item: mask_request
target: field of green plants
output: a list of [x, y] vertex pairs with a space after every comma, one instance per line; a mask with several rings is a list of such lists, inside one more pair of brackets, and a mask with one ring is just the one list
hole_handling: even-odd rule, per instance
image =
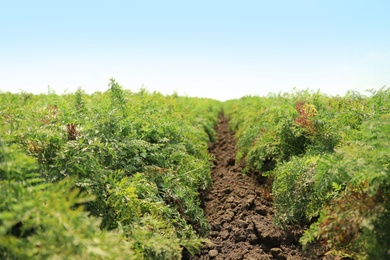
[[246, 165], [245, 171], [255, 171], [269, 178], [277, 211], [276, 222], [283, 226], [297, 224], [308, 227], [300, 242], [305, 246], [319, 239], [329, 247], [329, 253], [361, 259], [386, 259], [390, 256], [390, 89], [383, 88], [366, 97], [352, 91], [341, 97], [333, 97], [301, 90], [291, 94], [274, 94], [264, 97], [250, 96], [224, 102], [202, 98], [193, 98], [152, 93], [142, 89], [138, 92], [126, 91], [112, 78], [107, 91], [87, 94], [81, 89], [74, 93], [58, 95], [51, 90], [43, 95], [0, 93], [0, 259], [180, 259], [184, 249], [193, 254], [199, 251], [206, 239], [209, 226], [201, 208], [199, 193], [213, 185], [210, 174], [211, 161], [207, 144], [215, 139], [214, 128], [222, 111], [230, 120], [231, 128], [236, 131], [238, 151], [237, 161], [245, 159]]
[[238, 150], [237, 159], [246, 158], [246, 170], [257, 170], [272, 180], [272, 193], [277, 211], [276, 221], [282, 225], [297, 224], [310, 226], [300, 241], [305, 246], [318, 239], [330, 247], [330, 253], [355, 259], [389, 259], [390, 255], [390, 89], [383, 88], [378, 91], [372, 91], [372, 96], [366, 97], [351, 91], [343, 97], [329, 97], [323, 94], [304, 91], [288, 94], [270, 95], [266, 97], [249, 96], [225, 102], [224, 111], [230, 119], [232, 129], [236, 131], [238, 142]]
[[210, 170], [210, 157], [207, 150], [209, 141], [213, 140], [215, 134], [213, 129], [221, 109], [221, 103], [215, 100], [162, 95], [158, 93], [149, 93], [142, 89], [137, 94], [126, 91], [112, 79], [106, 92], [87, 95], [80, 89], [74, 94], [57, 95], [52, 91], [44, 95], [0, 93], [0, 259], [180, 259], [183, 248], [193, 253], [201, 247], [208, 228], [208, 224], [200, 207], [199, 192], [211, 185]]

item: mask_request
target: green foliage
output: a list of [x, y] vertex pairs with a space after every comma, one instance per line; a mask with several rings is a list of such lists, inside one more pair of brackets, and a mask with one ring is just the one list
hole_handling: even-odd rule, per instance
[[282, 224], [289, 223], [308, 223], [312, 218], [318, 216], [317, 212], [311, 212], [311, 204], [316, 202], [317, 198], [313, 194], [313, 187], [315, 183], [315, 168], [320, 158], [319, 156], [307, 156], [305, 157], [294, 157], [288, 162], [277, 166], [275, 170], [272, 190], [275, 198], [274, 204], [278, 208], [277, 217], [278, 221]]
[[[114, 79], [110, 79], [108, 92], [86, 95], [80, 87], [75, 94], [58, 95], [49, 87], [49, 94], [43, 95], [0, 93], [0, 202], [0, 257], [7, 259], [45, 258], [128, 259], [180, 259], [183, 247], [191, 253], [197, 252], [205, 241], [208, 225], [200, 207], [199, 192], [211, 186], [210, 157], [207, 151], [207, 143], [215, 139], [214, 128], [223, 105], [216, 100], [181, 97], [176, 94], [165, 96], [142, 89], [137, 94], [124, 90]], [[390, 135], [390, 90], [384, 88], [367, 97], [351, 91], [343, 97], [331, 97], [307, 91], [261, 97], [250, 96], [225, 102], [223, 107], [238, 138], [238, 160], [246, 159], [246, 170], [256, 170], [272, 179], [272, 191], [277, 209], [276, 220], [283, 225], [294, 223], [311, 225], [301, 240], [304, 245], [318, 239], [326, 243], [333, 254], [360, 259], [388, 259], [390, 252], [390, 202], [389, 145]]]
[[80, 87], [79, 87], [75, 93], [75, 98], [74, 105], [76, 109], [79, 116], [82, 117], [86, 111], [85, 112], [86, 106], [84, 96], [86, 95]]
[[82, 205], [87, 202], [93, 200], [93, 196], [82, 192], [74, 186], [74, 182], [70, 179], [56, 183], [46, 183], [36, 174], [37, 166], [36, 161], [15, 147], [7, 147], [0, 144], [0, 172], [1, 176], [0, 187], [0, 258], [5, 259], [58, 258], [90, 259], [117, 258], [129, 258], [133, 257], [133, 251], [121, 234], [116, 231], [108, 232], [99, 230], [99, 220], [89, 216], [88, 212], [84, 212]]
[[113, 111], [118, 110], [122, 113], [123, 118], [127, 117], [126, 101], [124, 95], [122, 88], [115, 80], [116, 79], [111, 78], [110, 81], [109, 86], [110, 90], [111, 108]]
[[319, 93], [299, 92], [288, 94], [271, 95], [267, 97], [245, 97], [239, 100], [232, 100], [225, 103], [225, 111], [231, 120], [231, 127], [237, 131], [238, 145], [238, 158], [246, 158], [247, 169], [259, 170], [261, 174], [268, 176], [273, 180], [273, 193], [277, 210], [276, 221], [284, 225], [293, 223], [312, 224], [300, 241], [305, 245], [319, 238], [326, 243], [333, 254], [360, 259], [386, 259], [390, 257], [389, 206], [390, 174], [389, 170], [390, 110], [390, 89], [384, 88], [378, 91], [372, 91], [372, 97], [366, 97], [350, 90], [345, 97], [328, 97]]
[[[37, 258], [138, 259], [181, 259], [181, 249], [185, 248], [191, 253], [197, 252], [205, 241], [204, 237], [208, 230], [208, 224], [200, 207], [199, 192], [211, 186], [210, 167], [210, 157], [207, 151], [208, 142], [216, 136], [213, 129], [221, 109], [220, 103], [214, 100], [162, 95], [158, 93], [149, 93], [144, 89], [137, 94], [123, 89], [115, 80], [110, 79], [108, 92], [87, 95], [79, 88], [75, 94], [58, 95], [51, 91], [49, 95], [32, 95], [27, 98], [18, 94], [0, 93], [0, 129], [3, 142], [0, 152], [2, 190], [19, 190], [15, 193], [10, 192], [2, 207], [0, 245], [1, 254], [6, 258]], [[9, 237], [10, 230], [17, 223], [28, 236]], [[19, 209], [15, 201], [25, 201]], [[37, 247], [37, 240], [48, 247]], [[45, 236], [54, 241], [47, 243]], [[56, 225], [63, 225], [58, 232]], [[65, 243], [63, 250], [59, 243]]]
[[[361, 139], [351, 142], [347, 145], [337, 149], [335, 154], [322, 159], [322, 167], [318, 169], [317, 180], [315, 190], [318, 196], [327, 202], [320, 225], [320, 231], [319, 236], [326, 241], [333, 250], [342, 250], [355, 257], [365, 255], [372, 259], [387, 258], [389, 254], [390, 242], [389, 221], [385, 219], [389, 215], [390, 200], [390, 170], [389, 166], [390, 158], [390, 144], [386, 140], [390, 140], [390, 124], [388, 120], [374, 119], [363, 122]], [[331, 185], [338, 190], [339, 196], [332, 195]]]

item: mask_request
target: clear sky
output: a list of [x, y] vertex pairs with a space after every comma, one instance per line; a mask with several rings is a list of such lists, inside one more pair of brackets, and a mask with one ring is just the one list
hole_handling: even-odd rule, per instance
[[181, 95], [209, 97], [221, 100], [236, 98], [250, 94], [266, 95], [270, 92], [290, 92], [292, 88], [318, 90], [331, 95], [342, 95], [348, 90], [355, 90], [362, 93], [369, 88], [378, 89], [385, 85], [390, 87], [390, 0], [295, 0], [252, 0], [232, 0], [128, 1], [71, 0], [63, 1], [10, 1], [0, 0], [0, 90], [16, 92], [22, 90], [34, 93], [46, 93], [49, 85], [57, 94], [73, 92], [80, 86], [88, 93], [106, 90], [109, 80], [112, 76], [126, 89], [136, 91], [144, 85], [147, 90], [170, 94], [175, 91]]

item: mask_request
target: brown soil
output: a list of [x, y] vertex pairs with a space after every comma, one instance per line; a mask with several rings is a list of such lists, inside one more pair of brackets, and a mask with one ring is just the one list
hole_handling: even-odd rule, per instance
[[208, 239], [212, 242], [204, 246], [200, 254], [192, 257], [183, 255], [183, 259], [201, 260], [206, 259], [317, 259], [323, 258], [323, 250], [316, 250], [315, 254], [310, 257], [302, 253], [298, 240], [302, 231], [292, 229], [284, 230], [280, 227], [274, 225], [274, 215], [275, 209], [272, 204], [272, 200], [266, 179], [257, 174], [249, 174], [245, 175], [242, 173], [243, 163], [236, 163], [235, 159], [236, 153], [235, 147], [236, 141], [233, 134], [229, 129], [227, 118], [221, 117], [216, 129], [218, 138], [216, 142], [210, 145], [210, 152], [214, 158], [214, 166], [212, 170], [212, 176], [214, 183], [214, 188], [204, 194], [204, 210], [211, 227]]

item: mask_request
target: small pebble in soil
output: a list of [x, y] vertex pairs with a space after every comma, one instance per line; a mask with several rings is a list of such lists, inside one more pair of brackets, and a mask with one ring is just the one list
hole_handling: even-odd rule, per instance
[[215, 258], [218, 254], [218, 251], [216, 250], [210, 250], [209, 253], [208, 253], [211, 258]]
[[223, 231], [222, 231], [220, 235], [222, 239], [226, 239], [224, 240], [228, 239], [229, 235], [229, 231], [225, 230]]

